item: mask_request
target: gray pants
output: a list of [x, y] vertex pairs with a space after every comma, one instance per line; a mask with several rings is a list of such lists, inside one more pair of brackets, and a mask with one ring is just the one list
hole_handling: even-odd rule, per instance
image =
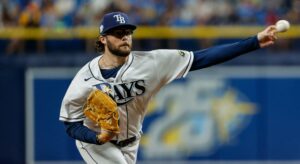
[[136, 163], [137, 153], [139, 145], [139, 139], [125, 147], [120, 148], [109, 142], [106, 143], [102, 145], [99, 145], [91, 144], [76, 140], [76, 145], [82, 157], [87, 164], [134, 164]]

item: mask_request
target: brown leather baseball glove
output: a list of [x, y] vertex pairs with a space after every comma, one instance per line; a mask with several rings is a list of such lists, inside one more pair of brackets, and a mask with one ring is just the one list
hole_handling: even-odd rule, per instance
[[102, 144], [112, 139], [116, 134], [120, 133], [120, 129], [118, 124], [119, 118], [119, 114], [116, 103], [110, 96], [103, 92], [97, 89], [95, 89], [88, 96], [86, 104], [84, 108], [84, 114], [101, 128], [101, 133], [97, 135], [98, 142]]

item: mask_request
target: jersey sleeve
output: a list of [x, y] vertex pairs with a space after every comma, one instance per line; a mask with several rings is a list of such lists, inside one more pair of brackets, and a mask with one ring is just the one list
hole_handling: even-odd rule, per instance
[[83, 107], [87, 97], [91, 89], [84, 85], [84, 78], [82, 74], [82, 70], [77, 73], [77, 74], [72, 81], [67, 90], [61, 104], [60, 115], [59, 119], [60, 121], [71, 122], [83, 121], [85, 118], [85, 116], [83, 112]]
[[154, 50], [153, 53], [155, 61], [155, 67], [157, 74], [158, 78], [163, 80], [163, 81], [166, 85], [175, 79], [181, 78], [186, 76], [190, 69], [193, 62], [193, 56], [194, 58], [193, 52], [186, 51], [182, 50]]

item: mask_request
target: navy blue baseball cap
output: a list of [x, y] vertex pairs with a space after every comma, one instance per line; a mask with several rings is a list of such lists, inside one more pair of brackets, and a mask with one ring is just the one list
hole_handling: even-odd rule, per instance
[[108, 31], [115, 28], [119, 27], [123, 27], [134, 30], [136, 29], [136, 26], [129, 21], [129, 17], [124, 13], [120, 12], [114, 12], [106, 14], [105, 14], [101, 22], [99, 30], [100, 30], [100, 34], [103, 35]]

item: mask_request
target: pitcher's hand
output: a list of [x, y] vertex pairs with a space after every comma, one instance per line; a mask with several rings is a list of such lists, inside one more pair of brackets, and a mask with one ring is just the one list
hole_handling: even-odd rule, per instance
[[261, 48], [267, 47], [274, 44], [277, 39], [276, 32], [277, 34], [276, 30], [276, 26], [275, 25], [271, 25], [269, 26], [265, 29], [257, 34], [257, 39], [258, 37], [259, 44]]

